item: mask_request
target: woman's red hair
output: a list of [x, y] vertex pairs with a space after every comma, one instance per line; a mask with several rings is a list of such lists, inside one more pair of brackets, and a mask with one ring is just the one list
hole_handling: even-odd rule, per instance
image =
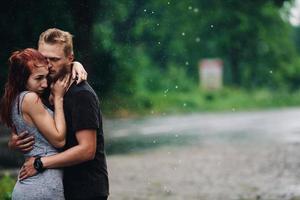
[[10, 128], [14, 127], [11, 116], [12, 106], [13, 103], [16, 98], [21, 92], [26, 90], [27, 81], [32, 71], [32, 69], [37, 67], [37, 64], [45, 63], [46, 65], [47, 61], [46, 58], [40, 53], [36, 50], [32, 48], [26, 48], [26, 49], [18, 51], [13, 52], [8, 61], [8, 65], [9, 69], [8, 74], [8, 78], [5, 87], [4, 94], [1, 100], [0, 107], [0, 121]]

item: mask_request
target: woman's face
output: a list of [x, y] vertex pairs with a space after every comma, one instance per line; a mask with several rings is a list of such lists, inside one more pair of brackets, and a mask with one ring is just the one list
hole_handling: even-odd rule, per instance
[[42, 94], [47, 87], [48, 86], [47, 81], [47, 76], [49, 72], [48, 70], [48, 66], [46, 65], [41, 65], [37, 67], [35, 67], [33, 68], [31, 74], [28, 79], [27, 81], [27, 85], [26, 86], [27, 90], [35, 92], [39, 94]]

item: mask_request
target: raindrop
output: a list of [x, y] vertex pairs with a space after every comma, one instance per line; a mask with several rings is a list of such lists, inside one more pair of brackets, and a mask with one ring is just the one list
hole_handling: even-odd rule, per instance
[[234, 108], [232, 108], [232, 112], [235, 112], [237, 110]]
[[177, 134], [174, 136], [177, 138], [180, 136]]
[[153, 140], [154, 145], [156, 142], [156, 140]]
[[186, 60], [185, 65], [188, 66], [189, 64], [188, 60], [187, 62]]
[[214, 28], [214, 25], [210, 25], [211, 28]]
[[182, 32], [182, 36], [185, 36], [185, 32]]
[[188, 9], [191, 10], [192, 10], [192, 6], [189, 6]]
[[271, 70], [268, 72], [271, 74], [273, 74], [273, 71]]
[[169, 89], [166, 89], [164, 92], [165, 94], [168, 93]]
[[157, 23], [157, 27], [158, 26], [161, 24]]
[[168, 5], [170, 5], [170, 2], [168, 2]]
[[185, 107], [188, 105], [185, 103], [182, 105]]
[[163, 186], [164, 191], [167, 193], [171, 193], [171, 191], [167, 186]]
[[178, 86], [176, 84], [175, 89], [178, 89]]
[[200, 42], [200, 38], [198, 37], [194, 40], [198, 43]]
[[158, 42], [159, 45], [162, 43]]
[[145, 10], [144, 8], [144, 12], [147, 12], [146, 8]]
[[154, 14], [154, 11], [150, 12], [153, 14]]
[[199, 9], [198, 8], [194, 8], [194, 12], [197, 13], [199, 12]]

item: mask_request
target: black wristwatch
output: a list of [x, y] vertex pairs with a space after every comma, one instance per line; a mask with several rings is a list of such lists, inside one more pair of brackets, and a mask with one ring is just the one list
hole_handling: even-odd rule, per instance
[[43, 172], [45, 169], [43, 166], [43, 164], [41, 160], [41, 157], [39, 156], [37, 156], [34, 161], [33, 165], [35, 169], [39, 172]]

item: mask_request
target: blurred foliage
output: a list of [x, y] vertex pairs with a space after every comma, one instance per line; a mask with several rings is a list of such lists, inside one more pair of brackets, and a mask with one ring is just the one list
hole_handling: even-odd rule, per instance
[[268, 88], [252, 89], [254, 90], [235, 88], [226, 88], [216, 91], [204, 91], [197, 88], [182, 92], [174, 87], [167, 90], [163, 90], [155, 92], [151, 92], [128, 97], [125, 99], [119, 96], [115, 96], [110, 99], [104, 99], [102, 102], [104, 113], [109, 117], [134, 117], [142, 115], [156, 116], [159, 115], [166, 115], [182, 113], [204, 112], [219, 111], [230, 112], [247, 111], [259, 109], [268, 109], [292, 106], [300, 106], [300, 90], [296, 90], [292, 93], [286, 89], [274, 90]]
[[4, 175], [0, 180], [0, 200], [10, 200], [11, 198], [11, 194], [16, 181], [8, 175]]
[[6, 78], [6, 61], [12, 51], [20, 48], [35, 47], [40, 33], [49, 27], [56, 27], [69, 31], [75, 35], [75, 57], [88, 69], [90, 82], [102, 98], [126, 103], [130, 105], [129, 99], [146, 99], [145, 107], [149, 107], [151, 95], [177, 87], [177, 93], [184, 93], [192, 90], [198, 86], [198, 61], [203, 58], [221, 58], [224, 62], [224, 80], [226, 86], [248, 90], [266, 88], [272, 91], [276, 89], [283, 90], [298, 90], [300, 82], [300, 59], [300, 40], [299, 27], [292, 27], [288, 20], [289, 10], [294, 0], [262, 0], [258, 1], [218, 0], [209, 0], [165, 1], [159, 0], [141, 1], [135, 0], [101, 1], [95, 0], [37, 1], [5, 0], [3, 5], [0, 9], [1, 37], [1, 49], [0, 59], [1, 67], [0, 82], [2, 87]]
[[300, 26], [296, 27], [294, 27], [293, 36], [293, 40], [294, 38], [295, 43], [298, 53], [300, 53]]

